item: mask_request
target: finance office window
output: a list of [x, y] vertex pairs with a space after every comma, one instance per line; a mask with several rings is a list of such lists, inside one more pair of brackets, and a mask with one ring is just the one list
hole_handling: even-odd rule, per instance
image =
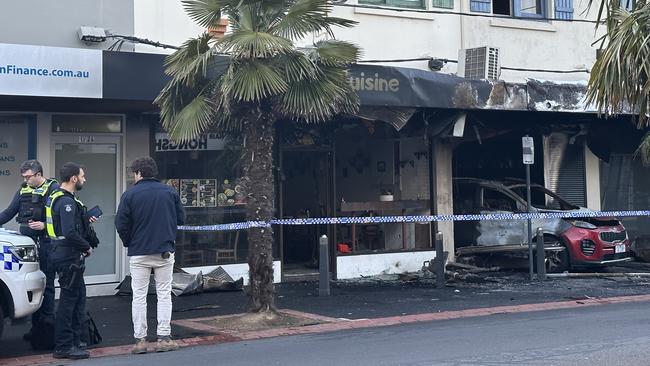
[[[165, 132], [158, 132], [155, 137], [154, 148], [161, 181], [173, 187], [178, 191], [187, 216], [185, 226], [204, 226], [245, 221], [245, 200], [239, 181], [241, 173], [239, 163], [241, 152], [238, 144], [210, 133], [193, 140], [176, 144]], [[176, 246], [176, 260], [178, 265], [182, 267], [208, 266], [229, 263], [245, 262], [248, 254], [247, 234], [245, 230], [239, 231], [179, 231]]]
[[69, 115], [61, 114], [56, 114], [52, 116], [52, 132], [94, 133], [122, 133], [122, 117], [118, 115], [95, 115], [73, 114]]
[[[35, 157], [35, 119], [32, 123], [30, 116], [20, 115], [0, 115], [0, 211], [8, 206], [23, 181], [21, 176], [20, 167], [23, 161]], [[3, 226], [8, 229], [19, 229], [14, 219]], [[45, 172], [47, 176], [51, 175], [50, 172]]]

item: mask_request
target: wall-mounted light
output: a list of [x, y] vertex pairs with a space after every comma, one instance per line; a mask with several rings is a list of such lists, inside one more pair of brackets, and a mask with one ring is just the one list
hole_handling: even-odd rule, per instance
[[106, 32], [103, 28], [87, 26], [81, 26], [78, 33], [80, 40], [87, 43], [98, 43], [106, 41]]

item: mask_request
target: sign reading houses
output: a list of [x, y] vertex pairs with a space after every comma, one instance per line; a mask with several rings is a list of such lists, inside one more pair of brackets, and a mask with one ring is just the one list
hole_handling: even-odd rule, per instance
[[189, 140], [190, 141], [177, 142], [171, 139], [167, 133], [156, 133], [155, 136], [156, 143], [155, 144], [155, 151], [158, 152], [185, 151], [198, 151], [219, 150], [223, 150], [225, 145], [225, 140], [216, 134], [212, 133], [205, 134], [197, 138]]

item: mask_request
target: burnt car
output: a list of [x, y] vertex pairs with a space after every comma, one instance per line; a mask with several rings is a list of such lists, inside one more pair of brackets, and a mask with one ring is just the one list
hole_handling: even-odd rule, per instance
[[[537, 227], [543, 230], [546, 259], [546, 268], [549, 273], [566, 271], [575, 266], [601, 266], [631, 260], [630, 244], [626, 230], [617, 218], [597, 218], [579, 217], [579, 212], [590, 212], [590, 210], [570, 204], [560, 196], [540, 185], [532, 184], [531, 189], [532, 212], [578, 212], [577, 218], [532, 219], [533, 236]], [[454, 214], [506, 214], [527, 212], [526, 195], [526, 185], [514, 180], [501, 182], [470, 178], [456, 178], [453, 182]], [[526, 220], [480, 220], [476, 221], [456, 221], [454, 225], [454, 235], [457, 254], [510, 253], [514, 255], [527, 255], [528, 226]]]

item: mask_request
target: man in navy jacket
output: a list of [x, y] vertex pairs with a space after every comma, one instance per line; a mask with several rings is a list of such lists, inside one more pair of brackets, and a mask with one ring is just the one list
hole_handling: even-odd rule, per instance
[[155, 279], [158, 304], [157, 309], [158, 324], [157, 329], [158, 342], [155, 350], [160, 352], [174, 350], [179, 347], [171, 337], [171, 329], [170, 325], [172, 308], [171, 297], [171, 288], [177, 227], [185, 222], [185, 213], [177, 191], [154, 178], [158, 173], [155, 161], [149, 157], [135, 159], [131, 166], [136, 184], [123, 194], [116, 214], [115, 225], [124, 246], [128, 248], [133, 295], [132, 306], [132, 315], [135, 343], [131, 353], [139, 354], [147, 352], [146, 338], [147, 334], [146, 298], [148, 289], [150, 274], [153, 269]]

